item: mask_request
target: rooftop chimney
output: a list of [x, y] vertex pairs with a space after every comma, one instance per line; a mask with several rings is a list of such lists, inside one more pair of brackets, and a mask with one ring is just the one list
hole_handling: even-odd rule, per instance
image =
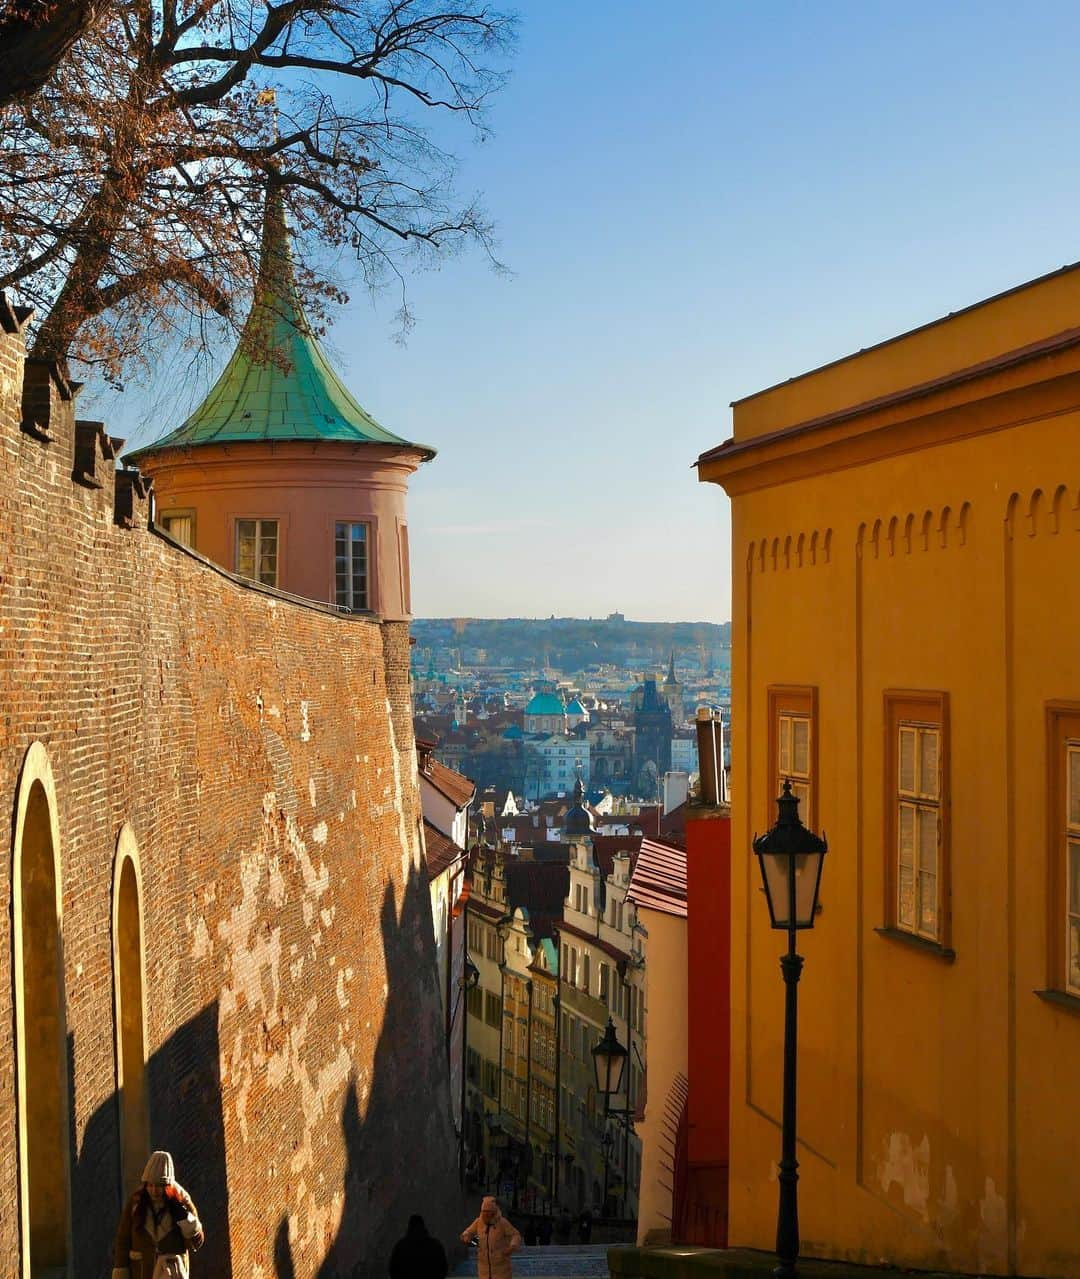
[[727, 788], [724, 767], [724, 731], [721, 712], [708, 707], [698, 707], [696, 715], [696, 724], [700, 780], [700, 800], [704, 805], [715, 806], [727, 802]]

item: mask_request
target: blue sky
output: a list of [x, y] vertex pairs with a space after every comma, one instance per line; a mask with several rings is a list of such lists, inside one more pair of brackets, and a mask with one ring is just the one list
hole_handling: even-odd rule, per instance
[[[411, 279], [409, 300], [419, 322], [403, 348], [393, 342], [395, 299], [355, 292], [329, 343], [351, 389], [376, 418], [397, 433], [437, 445], [440, 455], [413, 480], [410, 502], [414, 607], [419, 615], [604, 615], [616, 609], [633, 618], [726, 620], [730, 615], [729, 518], [723, 491], [696, 483], [691, 462], [730, 433], [730, 400], [1080, 258], [1078, 5], [1062, 3], [798, 3], [625, 0], [524, 0], [513, 79], [492, 107], [493, 139], [477, 147], [458, 134], [463, 190], [482, 192], [513, 276], [498, 276], [475, 254]], [[115, 431], [147, 440], [180, 422], [199, 386], [180, 403], [162, 396], [132, 393], [103, 405]]]

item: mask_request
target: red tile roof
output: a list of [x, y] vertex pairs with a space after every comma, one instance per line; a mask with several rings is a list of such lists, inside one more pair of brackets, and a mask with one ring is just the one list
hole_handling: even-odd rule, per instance
[[682, 917], [687, 917], [687, 863], [685, 850], [646, 837], [642, 841], [627, 897], [638, 906]]
[[432, 880], [457, 862], [465, 858], [465, 850], [461, 848], [425, 819], [423, 824], [424, 828], [427, 864], [429, 876]]
[[471, 780], [433, 758], [428, 757], [425, 761], [421, 772], [432, 784], [442, 794], [459, 809], [464, 808], [470, 803], [475, 793], [475, 785]]

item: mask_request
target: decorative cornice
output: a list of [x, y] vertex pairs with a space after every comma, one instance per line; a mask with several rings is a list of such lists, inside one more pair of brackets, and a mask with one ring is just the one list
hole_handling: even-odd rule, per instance
[[842, 469], [1067, 412], [1080, 407], [1080, 328], [1075, 328], [951, 374], [778, 430], [744, 439], [733, 439], [701, 455], [696, 463], [701, 481], [721, 483], [732, 496], [823, 473]]

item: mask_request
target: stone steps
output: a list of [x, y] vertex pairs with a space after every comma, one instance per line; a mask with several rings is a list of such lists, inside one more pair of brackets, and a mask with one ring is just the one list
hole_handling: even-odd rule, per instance
[[[512, 1258], [514, 1279], [604, 1279], [608, 1276], [607, 1252], [609, 1244], [580, 1245], [582, 1244], [523, 1247]], [[452, 1273], [461, 1279], [470, 1279], [477, 1274], [476, 1249], [469, 1249], [467, 1256]]]

